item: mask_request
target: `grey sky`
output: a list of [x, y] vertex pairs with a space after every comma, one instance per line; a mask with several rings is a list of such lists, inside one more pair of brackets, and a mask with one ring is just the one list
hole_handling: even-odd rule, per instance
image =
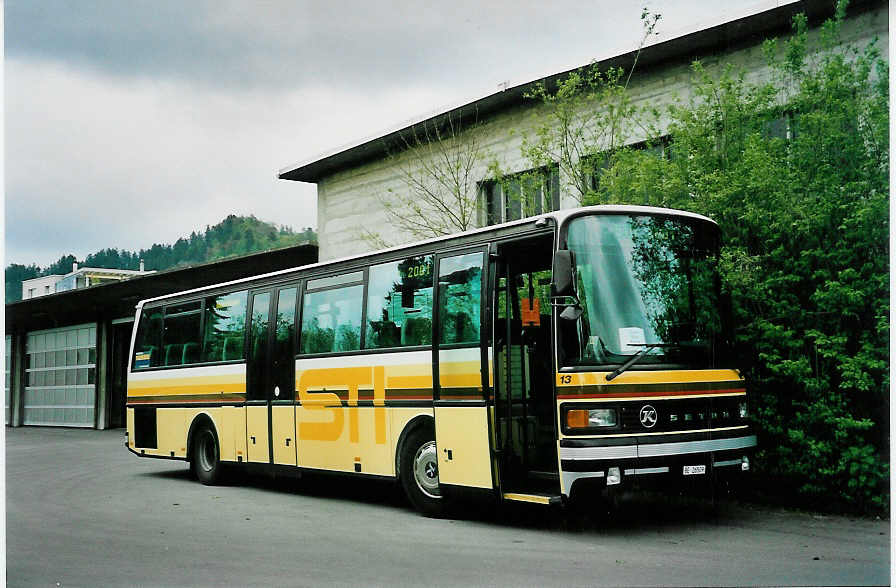
[[664, 36], [726, 19], [749, 7], [775, 4], [767, 0], [690, 0], [539, 2], [530, 1], [446, 2], [207, 2], [10, 0], [5, 5], [6, 262], [48, 264], [67, 252], [80, 257], [105, 246], [135, 250], [158, 242], [171, 242], [235, 212], [298, 228], [316, 225], [315, 186], [276, 180], [276, 170], [391, 127], [416, 116], [493, 93], [504, 80], [513, 85], [635, 47], [641, 37], [641, 7], [663, 14], [658, 31]]

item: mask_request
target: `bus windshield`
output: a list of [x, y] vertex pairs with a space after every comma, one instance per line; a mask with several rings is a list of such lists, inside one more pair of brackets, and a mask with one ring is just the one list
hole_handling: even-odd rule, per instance
[[560, 320], [563, 363], [567, 365], [609, 365], [622, 363], [639, 353], [638, 364], [697, 364], [706, 367], [718, 360], [726, 339], [717, 269], [719, 241], [717, 228], [708, 222], [690, 218], [663, 216], [594, 215], [575, 218], [568, 224], [567, 243], [575, 258], [577, 294], [583, 311], [578, 320]]

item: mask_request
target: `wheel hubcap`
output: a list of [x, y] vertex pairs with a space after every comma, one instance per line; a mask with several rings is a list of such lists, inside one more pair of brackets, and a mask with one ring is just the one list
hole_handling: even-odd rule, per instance
[[421, 446], [417, 451], [415, 455], [413, 465], [415, 481], [419, 489], [426, 495], [432, 498], [440, 498], [437, 457], [436, 446], [435, 441], [429, 441]]

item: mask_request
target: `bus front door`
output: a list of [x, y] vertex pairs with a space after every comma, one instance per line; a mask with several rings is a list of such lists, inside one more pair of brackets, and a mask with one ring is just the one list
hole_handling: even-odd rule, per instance
[[266, 463], [295, 466], [297, 462], [297, 452], [295, 440], [295, 323], [297, 286], [286, 286], [270, 290], [253, 292], [250, 312], [249, 345], [247, 364], [246, 438], [247, 446], [247, 461], [251, 463]]
[[459, 253], [444, 254], [437, 257], [437, 280], [433, 344], [433, 370], [435, 431], [440, 485], [492, 490], [495, 486], [490, 442], [487, 395], [488, 379], [487, 356], [482, 345], [482, 329], [485, 249], [479, 248]]
[[495, 300], [493, 317], [495, 413], [496, 446], [500, 455], [501, 489], [506, 497], [515, 493], [530, 493], [554, 496], [559, 494], [559, 481], [554, 410], [550, 296], [552, 235], [543, 235], [499, 244], [493, 265], [494, 281], [492, 285]]

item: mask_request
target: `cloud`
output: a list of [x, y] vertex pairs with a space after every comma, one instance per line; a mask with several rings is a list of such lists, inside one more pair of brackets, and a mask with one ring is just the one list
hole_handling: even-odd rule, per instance
[[[634, 46], [640, 35], [640, 4], [611, 2], [474, 1], [440, 2], [245, 2], [241, 0], [145, 1], [96, 0], [89, 2], [11, 0], [5, 5], [6, 209], [6, 262], [49, 264], [65, 252], [81, 256], [103, 247], [137, 249], [159, 242], [169, 242], [233, 213], [250, 215], [299, 228], [316, 225], [315, 186], [275, 180], [276, 170], [373, 135], [417, 116], [492, 93], [502, 81], [518, 83], [585, 63], [613, 48]], [[669, 0], [660, 6], [669, 13], [662, 26], [679, 27], [697, 13], [707, 18], [707, 9], [685, 0]]]
[[315, 85], [356, 89], [376, 89], [438, 76], [454, 85], [485, 73], [493, 87], [522, 66], [553, 62], [560, 43], [567, 58], [588, 61], [608, 36], [619, 35], [618, 29], [637, 31], [640, 6], [603, 2], [610, 10], [601, 11], [601, 3], [564, 2], [558, 5], [536, 1], [376, 2], [245, 2], [237, 0], [126, 2], [107, 0], [74, 3], [63, 0], [12, 0], [6, 6], [6, 44], [8, 56], [58, 60], [109, 75], [163, 77], [209, 86], [240, 88], [250, 86], [285, 88]]
[[[51, 62], [8, 59], [6, 64], [7, 150], [6, 183], [6, 218], [7, 262], [50, 262], [66, 251], [81, 256], [103, 247], [138, 249], [156, 242], [167, 242], [221, 220], [227, 214], [253, 214], [263, 219], [295, 227], [316, 226], [315, 186], [275, 179], [277, 168], [356, 139], [376, 121], [401, 119], [409, 108], [432, 103], [442, 95], [439, 87], [420, 89], [411, 87], [348, 96], [325, 87], [274, 92], [263, 89], [223, 92], [174, 81], [118, 78], [74, 69]], [[342, 113], [323, 117], [320, 112]]]

